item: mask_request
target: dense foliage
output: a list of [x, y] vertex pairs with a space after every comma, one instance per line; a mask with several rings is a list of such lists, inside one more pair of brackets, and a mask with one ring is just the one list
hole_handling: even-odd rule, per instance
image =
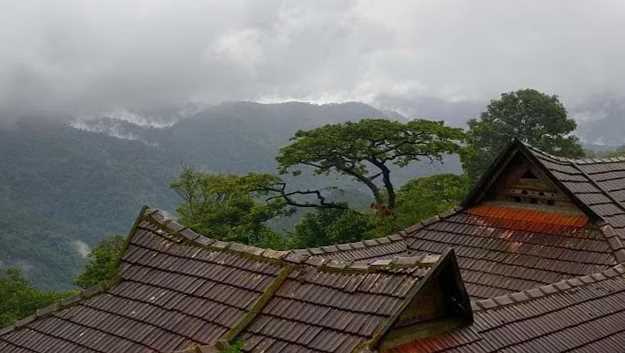
[[290, 234], [287, 243], [290, 248], [299, 248], [316, 247], [335, 244], [353, 242], [369, 238], [374, 237], [375, 221], [375, 216], [365, 214], [349, 209], [319, 209], [314, 212], [307, 213], [295, 227], [294, 233]]
[[65, 292], [61, 293], [41, 290], [33, 287], [24, 277], [20, 270], [15, 268], [9, 268], [0, 271], [0, 327], [8, 326], [17, 320], [32, 314], [39, 308], [44, 307], [70, 294]]
[[469, 188], [468, 177], [451, 174], [441, 174], [433, 176], [417, 178], [410, 181], [401, 187], [398, 193], [398, 204], [396, 210], [395, 221], [398, 228], [404, 228], [422, 220], [450, 209], [456, 206], [461, 202], [468, 192]]
[[84, 288], [88, 288], [99, 284], [105, 281], [113, 279], [116, 274], [118, 269], [119, 259], [124, 248], [126, 240], [124, 236], [115, 235], [100, 242], [88, 255], [88, 261], [82, 273], [76, 277], [74, 283], [78, 286]]
[[287, 214], [286, 204], [280, 199], [265, 201], [258, 200], [265, 194], [264, 188], [277, 182], [276, 177], [266, 174], [250, 174], [242, 176], [204, 173], [187, 168], [171, 183], [171, 187], [179, 194], [183, 201], [177, 209], [181, 222], [201, 233], [217, 239], [254, 244], [261, 242], [266, 238], [274, 237], [272, 230], [267, 226], [266, 222], [280, 215]]
[[467, 134], [467, 147], [462, 154], [462, 161], [464, 170], [471, 180], [477, 180], [503, 148], [515, 138], [520, 140], [551, 154], [567, 157], [579, 157], [583, 155], [583, 150], [577, 137], [572, 134], [576, 128], [576, 122], [568, 117], [564, 106], [555, 95], [551, 96], [532, 89], [523, 89], [515, 92], [503, 93], [499, 99], [492, 100], [479, 119], [473, 119], [468, 122], [469, 128]]

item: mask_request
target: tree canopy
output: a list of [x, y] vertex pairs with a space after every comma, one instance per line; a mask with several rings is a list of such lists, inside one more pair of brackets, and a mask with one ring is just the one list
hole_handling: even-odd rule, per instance
[[450, 174], [442, 174], [425, 177], [416, 178], [408, 182], [399, 189], [398, 194], [398, 204], [396, 209], [395, 222], [398, 228], [404, 228], [413, 224], [457, 206], [461, 202], [468, 192], [469, 186], [468, 178], [466, 176]]
[[538, 148], [548, 153], [560, 156], [573, 158], [583, 156], [583, 150], [577, 137], [571, 134], [576, 128], [575, 120], [568, 118], [566, 109], [557, 96], [545, 94], [533, 89], [523, 89], [518, 91], [501, 94], [500, 99], [493, 99], [478, 119], [473, 119], [468, 122], [469, 128], [467, 134], [467, 147], [461, 155], [464, 169], [471, 180], [476, 181], [504, 147], [515, 138]]
[[373, 232], [375, 225], [374, 220], [372, 216], [348, 209], [318, 209], [313, 212], [305, 214], [301, 221], [296, 225], [293, 233], [289, 235], [288, 243], [288, 247], [293, 248], [299, 248], [316, 247], [335, 244], [354, 242], [373, 237]]
[[374, 199], [374, 207], [378, 209], [393, 210], [396, 205], [396, 192], [391, 177], [391, 165], [402, 167], [419, 160], [441, 161], [444, 155], [458, 152], [464, 135], [461, 129], [448, 127], [442, 122], [423, 120], [413, 120], [405, 122], [382, 119], [364, 119], [359, 121], [325, 125], [315, 129], [296, 132], [289, 145], [282, 148], [277, 158], [281, 174], [290, 172], [296, 175], [304, 168], [311, 168], [317, 174], [329, 174], [334, 172], [351, 177], [368, 188]]
[[210, 174], [187, 168], [170, 184], [172, 188], [180, 195], [183, 200], [182, 204], [176, 209], [182, 223], [202, 233], [217, 239], [254, 244], [262, 241], [267, 237], [273, 237], [272, 231], [267, 227], [266, 222], [279, 215], [288, 214], [285, 202], [281, 199], [274, 199], [266, 201], [260, 199], [268, 193], [267, 189], [280, 182], [280, 178], [267, 174], [249, 174], [244, 176], [223, 174]]

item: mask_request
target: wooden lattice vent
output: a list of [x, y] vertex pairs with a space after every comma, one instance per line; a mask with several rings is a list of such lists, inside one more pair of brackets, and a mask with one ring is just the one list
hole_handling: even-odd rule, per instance
[[537, 209], [571, 211], [578, 212], [579, 210], [569, 197], [565, 194], [539, 169], [522, 156], [517, 156], [506, 168], [501, 174], [489, 191], [486, 200], [489, 201], [495, 201], [525, 207]]

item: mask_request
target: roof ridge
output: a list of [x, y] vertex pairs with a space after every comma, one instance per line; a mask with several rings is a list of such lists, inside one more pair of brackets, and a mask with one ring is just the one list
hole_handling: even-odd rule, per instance
[[604, 222], [604, 224], [600, 225], [599, 229], [604, 236], [613, 252], [614, 255], [618, 263], [625, 263], [625, 245], [622, 240], [620, 236], [619, 237], [614, 228], [610, 223]]
[[557, 156], [544, 151], [528, 143], [519, 140], [520, 143], [524, 145], [528, 148], [542, 155], [560, 162], [570, 163], [574, 163], [582, 165], [592, 164], [609, 163], [619, 163], [625, 161], [625, 156], [608, 157], [600, 158], [592, 158], [594, 157], [587, 158], [572, 158]]
[[592, 164], [599, 164], [604, 163], [602, 164], [611, 163], [617, 163], [625, 161], [625, 157], [609, 157], [607, 158], [589, 158], [574, 160], [579, 164], [583, 165]]
[[196, 232], [191, 229], [180, 224], [166, 212], [156, 209], [148, 209], [142, 217], [149, 222], [156, 225], [162, 230], [173, 236], [179, 236], [184, 240], [196, 246], [222, 251], [228, 251], [258, 258], [264, 260], [286, 264], [299, 264], [316, 267], [322, 270], [341, 271], [380, 272], [394, 270], [402, 268], [430, 267], [441, 259], [441, 255], [435, 254], [423, 254], [416, 256], [398, 256], [388, 259], [374, 260], [368, 263], [333, 259], [316, 258], [311, 254], [300, 253], [302, 249], [287, 251], [283, 251], [261, 248], [236, 242], [230, 242], [217, 240]]
[[[290, 265], [282, 267], [274, 280], [264, 289], [262, 293], [252, 305], [247, 313], [241, 317], [239, 321], [235, 324], [218, 339], [214, 346], [221, 351], [226, 350], [232, 340], [247, 328], [262, 311], [266, 307], [269, 302], [282, 287], [284, 283], [293, 271], [295, 266]], [[213, 348], [210, 344], [208, 347]], [[202, 351], [200, 347], [200, 352]]]
[[525, 142], [518, 140], [519, 142], [520, 143], [529, 149], [544, 156], [552, 159], [559, 162], [570, 163], [581, 160], [579, 159], [575, 159], [564, 157], [557, 156], [544, 151], [526, 142]]
[[413, 233], [439, 221], [446, 219], [463, 211], [467, 209], [466, 207], [457, 206], [448, 210], [433, 216], [425, 219], [417, 223], [406, 228], [404, 232], [409, 234], [408, 237], [413, 238], [412, 232]]
[[346, 243], [310, 248], [303, 248], [290, 250], [290, 252], [306, 255], [316, 256], [354, 250], [381, 245], [388, 244], [406, 239], [412, 238], [411, 233], [437, 221], [448, 218], [464, 210], [462, 207], [455, 207], [451, 209], [440, 213], [408, 227], [393, 234], [385, 236], [350, 243]]
[[290, 252], [303, 255], [317, 256], [322, 255], [365, 248], [397, 242], [407, 238], [407, 234], [403, 231], [399, 231], [399, 232], [386, 236], [358, 241], [357, 242], [345, 243], [309, 248], [292, 249]]
[[618, 264], [603, 271], [576, 277], [566, 279], [553, 283], [536, 287], [518, 292], [510, 293], [490, 298], [472, 301], [473, 312], [477, 312], [489, 310], [511, 305], [525, 302], [555, 294], [565, 292], [570, 289], [583, 287], [625, 274], [625, 264]]

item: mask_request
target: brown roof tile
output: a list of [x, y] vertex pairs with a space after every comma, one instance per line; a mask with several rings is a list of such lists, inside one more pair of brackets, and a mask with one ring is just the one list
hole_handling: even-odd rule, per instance
[[[288, 349], [298, 352], [351, 352], [355, 346], [368, 340], [382, 324], [397, 312], [409, 294], [440, 257], [421, 256], [401, 259], [375, 260], [358, 263], [333, 259], [313, 258], [301, 252], [277, 252], [235, 243], [214, 241], [180, 226], [168, 216], [158, 211], [148, 210], [138, 221], [121, 262], [121, 270], [118, 281], [106, 287], [97, 287], [38, 311], [37, 315], [18, 321], [14, 327], [0, 331], [0, 352], [19, 352], [23, 350], [30, 352], [171, 352], [185, 350], [198, 345], [204, 349], [239, 336], [247, 342], [244, 350], [282, 351]], [[394, 246], [399, 238], [380, 241], [373, 246]], [[330, 252], [343, 251], [338, 247], [329, 247]], [[351, 252], [353, 247], [340, 247]]]
[[[573, 279], [574, 287], [564, 285], [544, 286], [539, 289], [510, 294], [502, 297], [474, 302], [475, 314], [475, 322], [473, 326], [463, 328], [433, 337], [416, 340], [390, 351], [394, 353], [423, 353], [446, 352], [465, 353], [526, 352], [615, 352], [621, 352], [625, 337], [621, 324], [625, 324], [625, 311], [622, 304], [625, 299], [625, 279], [622, 275], [614, 276], [615, 270], [611, 269], [588, 276], [593, 280]], [[470, 340], [459, 340], [461, 336], [473, 338]]]

